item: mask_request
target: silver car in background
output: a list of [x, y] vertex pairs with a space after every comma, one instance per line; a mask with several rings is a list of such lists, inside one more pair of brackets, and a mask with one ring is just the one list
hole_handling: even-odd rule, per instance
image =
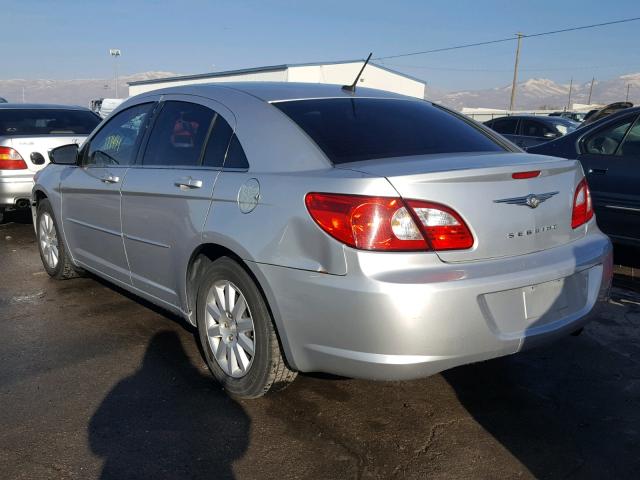
[[353, 93], [338, 86], [267, 82], [184, 86], [147, 93], [127, 100], [80, 146], [64, 146], [51, 151], [53, 164], [38, 174], [32, 197], [36, 232], [44, 267], [54, 278], [68, 278], [87, 270], [179, 315], [196, 326], [209, 369], [230, 394], [248, 399], [287, 385], [298, 373], [315, 371], [380, 380], [420, 378], [459, 365], [511, 354], [580, 329], [608, 294], [612, 270], [612, 244], [597, 228], [586, 182], [579, 162], [523, 153], [487, 128], [430, 102], [363, 88]]
[[60, 105], [22, 104], [1, 103], [0, 108], [0, 223], [5, 210], [29, 207], [34, 174], [48, 164], [48, 151], [55, 147], [71, 143], [81, 143], [86, 137], [100, 122], [100, 118], [86, 108]]

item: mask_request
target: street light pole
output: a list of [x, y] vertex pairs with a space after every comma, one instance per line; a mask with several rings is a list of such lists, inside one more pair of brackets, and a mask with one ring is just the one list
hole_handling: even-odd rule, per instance
[[118, 92], [118, 59], [121, 55], [121, 50], [119, 49], [111, 49], [110, 48], [109, 53], [114, 59], [114, 67], [115, 89], [115, 97], [119, 99]]
[[627, 86], [626, 99], [627, 103], [629, 100], [629, 93], [631, 84], [628, 84]]
[[521, 39], [524, 35], [521, 33], [517, 33], [517, 45], [515, 61], [513, 78], [512, 85], [510, 103], [509, 110], [513, 111], [515, 103], [515, 98], [517, 79], [519, 59], [521, 43]]

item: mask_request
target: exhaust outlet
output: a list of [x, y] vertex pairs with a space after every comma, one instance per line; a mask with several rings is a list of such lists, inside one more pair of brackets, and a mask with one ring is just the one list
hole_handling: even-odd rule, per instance
[[29, 207], [30, 203], [28, 199], [18, 199], [16, 202], [16, 207], [21, 209]]

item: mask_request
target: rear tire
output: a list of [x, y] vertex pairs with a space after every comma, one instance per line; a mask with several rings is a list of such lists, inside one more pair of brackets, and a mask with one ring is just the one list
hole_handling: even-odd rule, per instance
[[48, 199], [44, 199], [39, 202], [37, 209], [36, 222], [37, 240], [38, 246], [42, 262], [46, 272], [52, 277], [58, 279], [66, 279], [78, 277], [79, 273], [76, 268], [72, 263], [62, 236], [60, 234], [54, 214]]
[[295, 379], [297, 373], [288, 368], [284, 360], [269, 310], [255, 282], [238, 262], [226, 257], [222, 257], [211, 264], [201, 278], [197, 296], [197, 321], [200, 341], [208, 367], [214, 376], [231, 396], [248, 399], [260, 397], [269, 391], [276, 391], [284, 388]]

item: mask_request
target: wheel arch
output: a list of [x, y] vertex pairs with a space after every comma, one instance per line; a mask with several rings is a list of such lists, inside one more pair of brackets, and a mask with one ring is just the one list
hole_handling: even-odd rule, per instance
[[292, 369], [296, 370], [292, 356], [292, 352], [284, 330], [281, 326], [281, 320], [273, 292], [269, 288], [268, 283], [263, 275], [253, 262], [245, 260], [231, 249], [223, 245], [215, 243], [205, 243], [198, 246], [191, 254], [186, 272], [186, 289], [187, 311], [191, 313], [189, 320], [192, 325], [197, 326], [197, 311], [196, 306], [197, 290], [201, 277], [211, 263], [222, 257], [229, 257], [238, 263], [254, 281], [264, 300], [274, 322], [274, 328], [287, 365]]

